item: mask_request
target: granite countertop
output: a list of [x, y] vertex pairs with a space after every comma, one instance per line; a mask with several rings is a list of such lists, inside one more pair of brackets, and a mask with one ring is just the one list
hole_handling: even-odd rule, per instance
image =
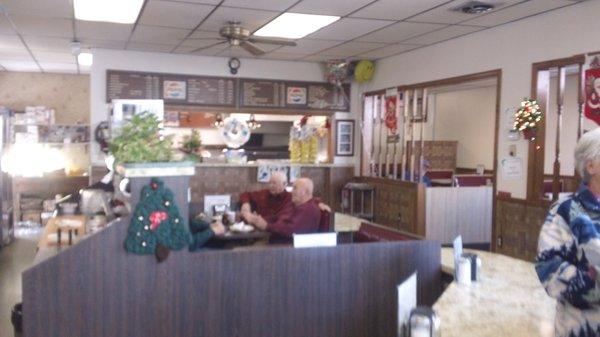
[[[482, 259], [482, 280], [467, 286], [452, 282], [434, 305], [435, 310], [441, 319], [441, 336], [446, 337], [474, 337], [501, 336], [554, 337], [555, 300], [547, 295], [536, 274], [532, 263], [502, 255], [487, 252], [467, 250], [477, 254]], [[453, 250], [449, 248], [442, 248], [442, 271], [454, 274]]]

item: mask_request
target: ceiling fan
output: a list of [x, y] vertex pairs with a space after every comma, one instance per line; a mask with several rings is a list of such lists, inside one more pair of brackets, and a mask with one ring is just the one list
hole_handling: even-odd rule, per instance
[[264, 55], [266, 52], [255, 43], [280, 45], [283, 46], [294, 46], [298, 45], [294, 41], [271, 38], [266, 38], [251, 36], [250, 30], [240, 25], [240, 22], [230, 21], [219, 30], [219, 34], [224, 41], [217, 44], [225, 43], [229, 43], [230, 46], [238, 46], [244, 49], [250, 53], [256, 56]]

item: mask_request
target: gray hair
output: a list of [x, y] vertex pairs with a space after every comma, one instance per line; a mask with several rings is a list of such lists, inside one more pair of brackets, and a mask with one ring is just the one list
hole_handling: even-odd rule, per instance
[[287, 176], [284, 172], [278, 171], [276, 171], [271, 173], [271, 178], [269, 179], [274, 179], [281, 183], [285, 185], [287, 182]]
[[577, 171], [585, 183], [590, 181], [591, 177], [587, 171], [586, 164], [590, 161], [600, 161], [600, 128], [597, 128], [592, 131], [585, 133], [579, 140], [575, 149], [575, 163]]

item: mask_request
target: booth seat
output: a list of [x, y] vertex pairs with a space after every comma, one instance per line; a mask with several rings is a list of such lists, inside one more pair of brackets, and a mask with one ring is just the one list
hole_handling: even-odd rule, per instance
[[414, 240], [418, 240], [419, 238], [410, 234], [406, 233], [390, 228], [369, 223], [363, 222], [360, 227], [358, 231], [354, 233], [353, 241], [359, 243], [374, 242], [405, 241]]
[[458, 175], [454, 175], [454, 187], [465, 187], [486, 186], [491, 186], [493, 177], [492, 175], [486, 175], [468, 174], [460, 175], [456, 174]]

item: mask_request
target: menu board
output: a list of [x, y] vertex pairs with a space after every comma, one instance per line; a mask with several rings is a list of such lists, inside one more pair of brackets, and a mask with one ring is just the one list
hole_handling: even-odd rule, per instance
[[241, 93], [240, 106], [245, 107], [259, 107], [280, 108], [285, 106], [285, 82], [262, 80], [242, 79], [240, 86]]
[[265, 108], [279, 110], [311, 110], [350, 111], [350, 84], [345, 84], [340, 87], [329, 83], [272, 80], [184, 75], [179, 74], [146, 73], [111, 70], [107, 70], [107, 102], [117, 99], [163, 99], [166, 104], [206, 106], [217, 106], [247, 108]]
[[107, 73], [107, 102], [109, 102], [113, 99], [157, 99], [161, 98], [160, 91], [160, 77], [154, 74], [130, 72], [114, 71], [109, 70]]
[[190, 104], [205, 105], [236, 106], [236, 81], [232, 78], [197, 77], [191, 77], [193, 78], [188, 78], [187, 83], [188, 96], [187, 101]]
[[349, 102], [350, 90], [350, 85], [344, 85], [340, 87], [328, 83], [283, 81], [277, 81], [257, 79], [240, 79], [240, 107], [249, 107], [254, 108], [261, 107], [265, 107], [281, 109], [299, 109], [320, 110], [349, 111], [350, 106]]

